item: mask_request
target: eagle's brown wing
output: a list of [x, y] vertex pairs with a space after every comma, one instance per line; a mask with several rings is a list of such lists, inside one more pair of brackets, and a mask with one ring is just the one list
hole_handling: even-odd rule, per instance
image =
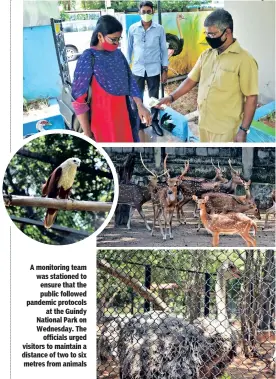
[[[49, 198], [57, 198], [59, 195], [60, 190], [58, 187], [58, 183], [62, 173], [62, 169], [61, 167], [57, 167], [52, 173], [49, 177], [47, 181], [43, 186], [42, 189], [42, 194], [43, 196], [47, 196]], [[48, 208], [45, 216], [44, 223], [45, 228], [50, 228], [53, 224], [55, 220], [57, 212], [57, 210], [55, 209]]]
[[42, 196], [46, 196], [50, 198], [55, 198], [59, 195], [58, 182], [61, 176], [62, 170], [62, 168], [61, 167], [57, 167], [52, 173], [49, 177], [47, 181], [42, 187]]

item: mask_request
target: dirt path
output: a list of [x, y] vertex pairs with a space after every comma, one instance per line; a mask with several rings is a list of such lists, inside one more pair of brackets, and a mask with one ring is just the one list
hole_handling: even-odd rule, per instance
[[[132, 229], [128, 230], [125, 226], [114, 228], [114, 220], [112, 220], [102, 233], [98, 236], [97, 243], [99, 247], [160, 247], [164, 248], [175, 247], [211, 247], [211, 235], [203, 228], [198, 232], [196, 231], [198, 219], [193, 217], [193, 204], [191, 203], [185, 208], [185, 214], [187, 221], [187, 225], [179, 225], [175, 215], [173, 221], [173, 231], [174, 239], [170, 240], [168, 236], [166, 241], [163, 241], [158, 226], [156, 228], [155, 235], [151, 237], [151, 232], [147, 231], [143, 221], [136, 210], [132, 220]], [[258, 226], [257, 239], [257, 247], [275, 247], [275, 217], [270, 216], [269, 220], [268, 229], [264, 231], [262, 229], [264, 222], [265, 216], [263, 211], [262, 216], [262, 220], [255, 220]], [[242, 238], [236, 235], [221, 235], [219, 247], [245, 247], [246, 245]], [[143, 208], [150, 226], [152, 226], [152, 209], [150, 204], [145, 204]]]

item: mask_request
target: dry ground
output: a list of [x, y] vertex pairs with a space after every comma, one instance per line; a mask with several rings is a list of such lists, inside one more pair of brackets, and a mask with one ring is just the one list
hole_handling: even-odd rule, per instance
[[[270, 379], [275, 378], [275, 374], [270, 367], [270, 362], [272, 359], [275, 344], [271, 342], [266, 342], [261, 345], [258, 350], [264, 356], [259, 358], [254, 358], [246, 359], [242, 354], [234, 358], [233, 362], [228, 367], [223, 377], [221, 378], [234, 379]], [[110, 357], [110, 360], [104, 364], [98, 367], [98, 379], [119, 379], [119, 370], [118, 363]]]
[[[158, 226], [156, 228], [155, 235], [151, 237], [151, 232], [147, 231], [144, 223], [137, 211], [135, 210], [132, 220], [132, 229], [128, 230], [125, 225], [114, 228], [114, 218], [110, 223], [98, 237], [98, 246], [107, 248], [116, 247], [163, 247], [211, 247], [211, 236], [203, 227], [198, 233], [196, 230], [198, 218], [194, 218], [192, 213], [194, 208], [194, 203], [190, 203], [184, 207], [185, 214], [187, 221], [187, 225], [179, 225], [174, 214], [173, 223], [173, 231], [174, 239], [170, 240], [168, 236], [166, 241], [163, 241]], [[268, 228], [263, 231], [262, 228], [264, 225], [265, 213], [263, 210], [262, 215], [262, 220], [255, 220], [258, 226], [257, 239], [257, 247], [271, 247], [275, 246], [275, 218], [270, 214]], [[239, 235], [221, 235], [219, 247], [246, 247], [245, 242]], [[150, 226], [152, 226], [153, 215], [151, 203], [146, 203], [143, 208]]]
[[[172, 108], [178, 112], [184, 115], [193, 112], [197, 109], [197, 100], [198, 88], [197, 86], [194, 88], [188, 93], [184, 95], [172, 104]], [[180, 81], [176, 82], [173, 82], [166, 85], [165, 90], [165, 94], [169, 94], [177, 88], [181, 83]]]

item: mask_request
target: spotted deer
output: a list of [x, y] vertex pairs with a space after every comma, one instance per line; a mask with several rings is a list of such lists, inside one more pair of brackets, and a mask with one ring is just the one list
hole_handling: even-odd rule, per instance
[[212, 157], [211, 159], [211, 163], [215, 170], [216, 174], [214, 178], [210, 180], [203, 178], [194, 177], [190, 177], [186, 176], [186, 174], [189, 170], [190, 169], [189, 160], [185, 161], [184, 164], [184, 170], [183, 168], [181, 175], [178, 177], [182, 180], [194, 180], [200, 182], [207, 181], [211, 182], [215, 182], [217, 181], [223, 183], [229, 182], [228, 181], [223, 175], [222, 169], [220, 167], [218, 161], [218, 166], [216, 167], [213, 162]]
[[250, 218], [242, 213], [235, 213], [233, 212], [225, 214], [208, 214], [206, 208], [206, 204], [210, 198], [205, 195], [204, 199], [200, 199], [199, 200], [197, 196], [193, 196], [193, 200], [196, 201], [200, 210], [200, 217], [203, 224], [206, 230], [212, 234], [212, 246], [216, 248], [219, 244], [219, 234], [238, 234], [245, 240], [248, 247], [256, 247], [256, 239], [250, 236], [250, 230], [253, 226], [255, 236], [257, 232], [257, 226], [255, 222]]
[[142, 209], [143, 204], [151, 200], [151, 194], [148, 186], [141, 186], [137, 184], [119, 184], [119, 193], [118, 204], [127, 204], [130, 206], [128, 222], [127, 223], [127, 227], [130, 231], [131, 227], [131, 219], [136, 208], [139, 213], [141, 217], [144, 221], [147, 230], [152, 231], [147, 221], [144, 213]]
[[[154, 235], [154, 231], [157, 219], [163, 240], [166, 240], [167, 230], [167, 225], [168, 227], [170, 240], [173, 238], [172, 229], [172, 221], [174, 210], [176, 206], [177, 200], [177, 190], [179, 179], [177, 178], [171, 178], [167, 169], [166, 171], [166, 166], [167, 154], [164, 161], [164, 165], [165, 169], [162, 175], [167, 175], [166, 183], [162, 184], [158, 184], [158, 177], [151, 171], [146, 167], [140, 154], [142, 164], [146, 170], [152, 174], [152, 178], [151, 176], [149, 186], [151, 194], [151, 199], [153, 207], [154, 221], [153, 219], [152, 235]], [[164, 231], [163, 229], [161, 217], [163, 214], [164, 221]]]
[[275, 203], [276, 190], [274, 189], [271, 194], [271, 196], [273, 203], [272, 208], [271, 206], [268, 210], [267, 208], [265, 219], [265, 223], [263, 229], [266, 229], [267, 227], [268, 222], [268, 218], [269, 214], [273, 214], [276, 215], [276, 201]]
[[[212, 192], [204, 194], [201, 197], [202, 199], [208, 196], [208, 200], [206, 204], [206, 210], [208, 214], [213, 213], [227, 213], [231, 212], [246, 213], [252, 214], [255, 217], [260, 220], [261, 218], [259, 206], [256, 201], [251, 195], [250, 190], [250, 186], [251, 182], [250, 179], [247, 183], [246, 181], [243, 182], [246, 193], [246, 195], [240, 196], [218, 192], [219, 193], [212, 193]], [[198, 222], [198, 227], [197, 231], [199, 231], [201, 227], [201, 223], [200, 218]]]
[[[238, 201], [236, 197], [230, 194], [220, 193], [207, 193], [201, 196], [202, 200], [208, 198], [206, 205], [206, 212], [209, 214], [218, 214], [241, 213], [248, 213], [253, 214], [256, 218], [261, 219], [260, 213], [258, 207], [254, 201], [254, 200], [245, 201], [245, 202]], [[197, 231], [200, 231], [201, 223], [199, 219]]]
[[151, 172], [152, 176], [149, 178], [149, 182], [147, 186], [141, 186], [137, 184], [132, 183], [124, 184], [119, 184], [119, 193], [118, 204], [127, 204], [130, 206], [128, 222], [127, 223], [127, 227], [130, 231], [131, 227], [131, 219], [135, 210], [137, 210], [144, 221], [146, 226], [147, 230], [152, 231], [147, 221], [144, 213], [142, 209], [143, 204], [151, 200], [152, 194], [157, 187], [158, 178], [164, 175], [164, 173], [158, 176], [154, 173]]
[[[211, 163], [215, 170], [216, 174], [214, 178], [210, 180], [204, 178], [192, 177], [187, 177], [186, 174], [189, 170], [190, 166], [189, 165], [189, 160], [184, 162], [184, 170], [182, 170], [182, 174], [178, 177], [183, 181], [188, 180], [194, 180], [192, 181], [203, 183], [203, 182], [207, 183], [209, 182], [213, 183], [216, 182], [225, 183], [229, 181], [223, 176], [222, 170], [219, 165], [219, 161], [217, 168], [214, 164], [212, 158], [211, 159]], [[186, 223], [185, 220], [185, 216], [184, 212], [183, 207], [185, 204], [182, 205], [181, 200], [180, 198], [180, 202], [177, 206], [178, 215], [178, 219], [181, 223], [180, 219], [179, 212], [181, 212], [181, 215], [184, 220], [184, 224]], [[197, 206], [195, 203], [195, 206], [193, 216], [197, 217], [196, 213], [197, 211]], [[214, 189], [216, 192], [219, 188], [219, 186], [217, 185], [216, 186], [215, 184]], [[182, 200], [183, 200], [184, 203], [184, 197]]]
[[[200, 196], [207, 192], [216, 191], [220, 191], [221, 186], [226, 183], [223, 179], [223, 182], [214, 180], [216, 178], [222, 179], [222, 172], [220, 168], [218, 170], [214, 179], [212, 180], [209, 180], [201, 178], [190, 178], [186, 177], [186, 174], [189, 169], [189, 162], [186, 164], [185, 162], [185, 167], [180, 177], [181, 181], [179, 185], [181, 192], [177, 206], [177, 219], [181, 224], [186, 222], [183, 207], [185, 204], [192, 200], [192, 195]], [[180, 216], [180, 215], [180, 211], [183, 218], [183, 223]], [[194, 214], [195, 215], [195, 209]]]

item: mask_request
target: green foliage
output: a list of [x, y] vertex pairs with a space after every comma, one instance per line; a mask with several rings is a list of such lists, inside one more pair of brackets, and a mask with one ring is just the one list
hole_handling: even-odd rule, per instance
[[[188, 6], [193, 6], [198, 7], [211, 3], [207, 0], [200, 1], [192, 0], [186, 0], [182, 1], [176, 0], [165, 1], [161, 0], [161, 10], [164, 12], [177, 12], [186, 11], [189, 9]], [[115, 12], [123, 12], [127, 10], [133, 10], [138, 9], [140, 1], [114, 1], [112, 0], [111, 4], [111, 8], [115, 10]], [[105, 1], [82, 1], [81, 3], [82, 9], [88, 10], [91, 9], [105, 9]], [[152, 1], [157, 10], [157, 0]]]
[[[98, 259], [106, 259], [113, 267], [138, 280], [144, 284], [145, 278], [145, 265], [151, 265], [151, 283], [166, 286], [175, 283], [178, 287], [156, 292], [175, 313], [180, 314], [189, 319], [193, 311], [190, 306], [196, 302], [195, 297], [198, 297], [198, 302], [202, 317], [204, 304], [203, 305], [205, 281], [205, 273], [209, 273], [211, 276], [210, 288], [211, 292], [210, 307], [210, 317], [215, 316], [215, 301], [214, 294], [216, 275], [217, 270], [224, 260], [230, 259], [239, 269], [243, 270], [244, 263], [241, 258], [242, 251], [226, 250], [221, 251], [219, 250], [210, 251], [194, 250], [193, 252], [186, 250], [100, 250], [98, 253]], [[120, 292], [105, 311], [106, 317], [112, 313], [121, 315], [129, 313], [131, 308], [131, 288], [126, 286], [119, 280], [99, 269], [97, 282], [98, 288], [98, 299], [106, 298], [107, 302], [120, 287]], [[240, 290], [241, 284], [239, 279], [233, 279], [228, 284], [228, 295], [235, 304]], [[134, 312], [143, 312], [144, 299], [140, 295], [134, 294], [133, 300]]]
[[70, 17], [68, 13], [67, 14], [64, 10], [60, 12], [60, 16], [61, 20], [65, 21], [69, 21], [70, 19]]
[[[90, 144], [80, 138], [65, 134], [52, 134], [37, 138], [26, 144], [23, 153], [29, 155], [33, 155], [33, 157], [23, 156], [21, 149], [15, 154], [7, 168], [4, 179], [3, 188], [4, 192], [9, 194], [25, 196], [41, 196], [41, 187], [55, 168], [67, 159], [73, 157], [78, 157], [81, 161], [81, 165], [77, 172], [70, 197], [76, 200], [105, 201], [112, 201], [113, 197], [113, 183], [111, 171], [104, 157]], [[90, 234], [94, 232], [102, 223], [107, 215], [103, 212], [92, 213], [94, 212], [66, 211], [59, 210], [55, 224], [76, 230], [84, 231]], [[49, 244], [63, 244], [72, 243], [85, 237], [78, 234], [57, 231], [53, 229], [47, 230], [43, 227], [30, 225], [21, 223], [16, 223], [20, 230], [35, 240]], [[41, 208], [21, 207], [9, 207], [7, 209], [10, 216], [23, 217], [40, 221], [44, 220], [45, 209]]]
[[230, 375], [226, 373], [225, 373], [219, 378], [222, 379], [231, 379], [232, 378], [231, 375]]
[[86, 10], [95, 9], [104, 9], [105, 7], [105, 1], [82, 1], [81, 4], [82, 9]]

